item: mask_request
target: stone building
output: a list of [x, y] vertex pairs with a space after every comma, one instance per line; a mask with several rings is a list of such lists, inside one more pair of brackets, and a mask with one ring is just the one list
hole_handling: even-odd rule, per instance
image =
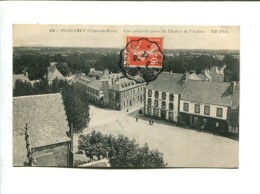
[[144, 89], [146, 84], [144, 82], [142, 83], [136, 83], [135, 81], [127, 79], [128, 78], [123, 78], [121, 79], [117, 79], [112, 85], [109, 89], [109, 97], [110, 107], [111, 105], [113, 109], [121, 110], [129, 108], [133, 106], [137, 106], [142, 104], [144, 99]]
[[55, 94], [35, 95], [29, 96], [13, 97], [13, 166], [73, 166], [73, 155], [71, 142], [71, 138], [67, 135], [70, 130], [68, 124], [62, 98], [60, 93]]

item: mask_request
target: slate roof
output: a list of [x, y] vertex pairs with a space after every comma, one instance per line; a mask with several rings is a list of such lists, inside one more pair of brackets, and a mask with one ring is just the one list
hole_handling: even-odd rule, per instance
[[28, 81], [26, 82], [30, 82], [29, 78], [27, 77], [23, 74], [16, 74], [18, 75], [13, 75], [13, 88], [15, 84], [15, 83], [17, 80], [21, 80], [23, 82]]
[[173, 73], [165, 72], [163, 72], [159, 74], [155, 80], [150, 82], [147, 86], [147, 90], [148, 89], [165, 92], [170, 92], [176, 94], [181, 94], [183, 91], [185, 85], [185, 81], [183, 80], [184, 76], [183, 74]]
[[224, 82], [213, 82], [205, 81], [189, 80], [186, 84], [186, 85], [181, 97], [182, 100], [187, 100], [193, 102], [199, 102], [208, 104], [212, 104], [226, 106], [230, 107], [231, 105], [231, 100], [232, 96], [231, 91], [231, 87], [230, 83]]
[[13, 160], [14, 166], [22, 166], [24, 161], [28, 161], [26, 157], [25, 134], [25, 127], [27, 122], [28, 127], [28, 131], [30, 136], [31, 147], [33, 148], [70, 141], [70, 138], [66, 136], [66, 131], [70, 131], [69, 130], [67, 119], [62, 99], [60, 93], [55, 94], [35, 95], [29, 96], [13, 97]]
[[204, 78], [203, 79], [204, 76], [200, 74], [197, 74], [193, 73], [189, 75], [189, 80], [203, 80]]
[[103, 85], [102, 81], [96, 80], [94, 80], [90, 82], [87, 84], [87, 86], [97, 90], [102, 90], [103, 89]]
[[89, 72], [88, 76], [92, 76], [99, 77], [103, 75], [103, 71], [99, 70], [94, 70], [90, 72]]
[[[58, 75], [59, 75], [58, 79], [65, 79], [65, 78], [59, 71], [56, 67], [55, 65], [57, 64], [53, 65], [52, 65], [47, 68], [48, 74], [48, 79], [48, 80], [52, 80], [56, 78], [56, 76], [54, 76], [55, 71], [58, 71]], [[45, 75], [44, 76], [45, 79], [47, 76]], [[57, 76], [57, 73], [56, 74]]]
[[[120, 78], [122, 79], [118, 79], [114, 85], [110, 87], [113, 90], [119, 91], [123, 91], [128, 90], [134, 88], [138, 86], [144, 85], [144, 83], [137, 83], [133, 80], [127, 79], [129, 78]], [[140, 78], [142, 77], [138, 76], [134, 79], [142, 79]]]

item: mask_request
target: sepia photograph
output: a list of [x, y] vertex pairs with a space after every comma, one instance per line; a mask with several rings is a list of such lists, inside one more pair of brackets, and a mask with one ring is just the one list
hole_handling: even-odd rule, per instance
[[30, 167], [110, 168], [115, 169], [164, 168], [239, 168], [239, 142], [240, 68], [240, 26], [142, 25], [95, 25], [13, 24], [13, 97], [12, 101], [13, 107], [13, 167]]

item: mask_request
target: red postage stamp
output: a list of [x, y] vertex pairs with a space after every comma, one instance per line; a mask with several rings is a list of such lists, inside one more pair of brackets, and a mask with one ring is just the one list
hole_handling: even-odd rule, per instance
[[161, 37], [143, 37], [127, 36], [126, 39], [126, 46], [127, 44], [125, 51], [125, 66], [130, 67], [145, 67], [158, 68], [162, 68], [163, 56], [162, 50], [163, 48], [163, 38]]

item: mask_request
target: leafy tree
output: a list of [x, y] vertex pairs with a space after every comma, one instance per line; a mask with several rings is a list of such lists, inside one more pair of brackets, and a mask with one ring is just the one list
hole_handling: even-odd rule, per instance
[[42, 78], [39, 82], [35, 82], [33, 86], [34, 86], [35, 94], [45, 94], [52, 93], [51, 91], [51, 87], [49, 85], [47, 80], [43, 78], [43, 80]]
[[19, 96], [32, 95], [35, 93], [34, 89], [31, 84], [31, 83], [27, 81], [23, 82], [24, 81], [17, 79], [19, 80], [16, 80], [13, 90], [13, 96], [15, 97]]
[[[225, 55], [224, 59], [223, 60], [226, 65], [225, 74], [225, 78], [226, 76], [225, 80], [234, 81], [239, 81], [240, 73], [240, 69], [239, 60], [235, 58], [231, 55]], [[229, 72], [231, 72], [232, 75], [231, 76]]]
[[73, 123], [73, 127], [76, 131], [76, 132], [81, 130], [85, 128], [88, 124], [90, 120], [89, 117], [89, 105], [87, 99], [84, 95], [73, 90], [73, 87], [68, 84], [65, 84], [62, 89], [62, 95], [66, 112], [67, 114], [68, 120], [70, 124]]
[[112, 167], [118, 167], [123, 168], [127, 167], [134, 168], [154, 167], [155, 168], [162, 167], [166, 167], [163, 158], [163, 154], [156, 149], [151, 151], [146, 143], [143, 147], [139, 146], [135, 139], [130, 140], [129, 138], [122, 135], [116, 137], [112, 135], [104, 135], [99, 132], [93, 131], [86, 135], [79, 135], [79, 141], [78, 150], [85, 150], [86, 157], [92, 158], [95, 156], [99, 158], [101, 157], [99, 156], [106, 157], [107, 152]]
[[63, 76], [65, 76], [69, 75], [70, 71], [70, 70], [66, 64], [64, 63], [60, 63], [56, 64], [56, 66], [57, 68]]

